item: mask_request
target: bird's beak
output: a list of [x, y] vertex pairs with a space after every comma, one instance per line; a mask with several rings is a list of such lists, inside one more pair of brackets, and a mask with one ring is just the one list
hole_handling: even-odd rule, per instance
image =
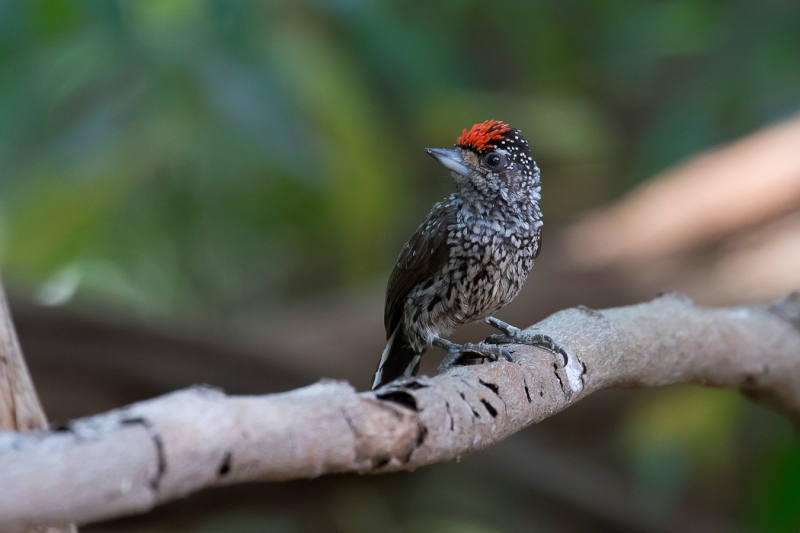
[[470, 177], [470, 171], [463, 161], [461, 153], [455, 150], [435, 148], [426, 148], [426, 152], [450, 170], [455, 172], [466, 178]]

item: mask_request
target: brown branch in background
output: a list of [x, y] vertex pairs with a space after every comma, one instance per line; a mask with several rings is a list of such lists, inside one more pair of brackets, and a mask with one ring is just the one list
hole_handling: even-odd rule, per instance
[[717, 242], [726, 236], [756, 224], [771, 220], [800, 206], [800, 159], [797, 155], [800, 144], [800, 116], [762, 130], [721, 148], [704, 153], [659, 174], [615, 204], [591, 213], [565, 232], [565, 247], [575, 264], [592, 268], [655, 261]]
[[727, 145], [688, 159], [664, 171], [612, 204], [589, 213], [576, 222], [558, 230], [549, 256], [575, 277], [603, 272], [617, 279], [617, 296], [628, 302], [667, 288], [686, 293], [707, 305], [728, 305], [741, 302], [768, 301], [797, 287], [800, 282], [800, 162], [796, 150], [800, 143], [800, 115], [759, 131]]
[[340, 472], [378, 473], [405, 470], [452, 459], [486, 448], [527, 426], [548, 417], [594, 391], [613, 386], [645, 387], [684, 382], [741, 390], [798, 421], [800, 415], [800, 300], [796, 293], [773, 307], [701, 308], [680, 295], [666, 295], [646, 304], [596, 311], [581, 307], [556, 313], [527, 331], [551, 337], [563, 350], [552, 352], [538, 347], [510, 346], [516, 361], [451, 367], [437, 377], [412, 379], [376, 391], [358, 393], [347, 383], [327, 381], [283, 394], [231, 398], [211, 388], [193, 388], [74, 422], [65, 430], [32, 434], [0, 433], [0, 521], [9, 531], [40, 523], [88, 522], [139, 512], [206, 487], [255, 480], [284, 480]]
[[0, 285], [0, 429], [9, 430], [14, 430], [22, 432], [47, 428], [47, 421], [43, 409], [40, 403], [22, 353], [13, 324], [4, 291]]
[[[14, 327], [4, 291], [0, 282], [0, 429], [17, 431], [21, 433], [37, 430], [47, 429], [47, 420], [29, 373]], [[73, 525], [66, 525], [62, 528], [33, 528], [28, 531], [45, 531], [49, 533], [77, 533], [77, 528]]]

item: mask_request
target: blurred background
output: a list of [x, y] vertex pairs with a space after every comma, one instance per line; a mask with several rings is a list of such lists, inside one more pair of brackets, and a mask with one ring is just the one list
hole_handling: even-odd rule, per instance
[[[544, 248], [522, 295], [500, 317], [527, 326], [566, 306], [610, 307], [650, 299], [663, 290], [681, 290], [704, 305], [768, 302], [800, 287], [800, 103], [800, 4], [789, 0], [707, 0], [413, 1], [34, 0], [0, 3], [0, 246], [4, 276], [24, 350], [48, 415], [56, 421], [91, 414], [202, 381], [246, 394], [282, 391], [331, 376], [367, 388], [383, 342], [383, 289], [399, 250], [434, 203], [454, 189], [445, 171], [422, 148], [451, 146], [462, 129], [489, 118], [505, 120], [525, 134], [543, 173]], [[340, 476], [280, 484], [257, 484], [205, 491], [146, 515], [84, 527], [86, 532], [440, 532], [447, 533], [800, 531], [800, 445], [789, 422], [732, 392], [679, 386], [643, 391], [604, 391], [484, 452], [454, 463], [383, 477]], [[455, 340], [481, 339], [489, 330], [479, 325], [458, 331]], [[423, 373], [432, 374], [441, 354], [433, 350], [424, 360]]]

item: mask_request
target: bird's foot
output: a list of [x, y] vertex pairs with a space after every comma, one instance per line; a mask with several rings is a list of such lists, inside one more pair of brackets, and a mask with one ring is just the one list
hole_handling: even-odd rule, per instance
[[483, 342], [487, 344], [499, 345], [506, 344], [518, 344], [542, 347], [554, 353], [563, 353], [564, 351], [552, 338], [546, 335], [528, 333], [499, 319], [490, 316], [485, 319], [487, 323], [502, 332], [499, 334], [494, 334], [489, 336]]
[[484, 340], [485, 343], [498, 345], [503, 344], [526, 344], [527, 338], [527, 334], [520, 329], [494, 317], [489, 316], [485, 320], [486, 323], [502, 332], [501, 333], [491, 335]]
[[453, 365], [465, 365], [478, 364], [487, 360], [496, 361], [502, 358], [507, 360], [513, 362], [513, 358], [510, 352], [497, 344], [483, 343], [472, 343], [456, 344], [441, 338], [435, 338], [431, 344], [447, 351], [447, 355], [440, 364], [438, 369], [439, 373]]
[[558, 379], [567, 401], [571, 401], [574, 396], [582, 391], [584, 386], [583, 380], [586, 373], [586, 366], [577, 358], [548, 335], [528, 333], [493, 317], [487, 317], [486, 322], [502, 332], [499, 334], [494, 334], [485, 339], [483, 343], [496, 345], [509, 344], [517, 344], [540, 347], [556, 355], [554, 362]]

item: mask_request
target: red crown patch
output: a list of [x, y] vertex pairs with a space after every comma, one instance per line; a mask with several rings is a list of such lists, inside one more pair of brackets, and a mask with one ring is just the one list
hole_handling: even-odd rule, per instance
[[501, 139], [506, 132], [510, 131], [510, 127], [505, 123], [495, 120], [488, 120], [482, 123], [473, 125], [469, 131], [464, 129], [456, 142], [457, 145], [479, 151], [494, 147], [492, 141]]

